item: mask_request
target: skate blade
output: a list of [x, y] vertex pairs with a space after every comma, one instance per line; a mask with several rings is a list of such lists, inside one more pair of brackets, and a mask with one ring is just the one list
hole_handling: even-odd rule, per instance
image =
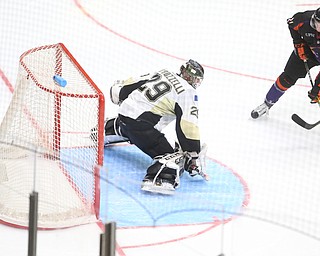
[[151, 182], [144, 182], [141, 186], [141, 190], [148, 192], [160, 194], [169, 195], [173, 195], [175, 191], [175, 190], [171, 184], [159, 185], [154, 184]]

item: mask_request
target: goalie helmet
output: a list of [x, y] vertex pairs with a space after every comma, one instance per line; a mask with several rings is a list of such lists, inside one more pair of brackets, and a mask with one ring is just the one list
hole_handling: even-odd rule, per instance
[[319, 8], [316, 10], [315, 11], [311, 17], [310, 23], [311, 27], [319, 32], [320, 32], [320, 8]]
[[197, 62], [191, 59], [183, 65], [181, 66], [180, 71], [180, 76], [185, 80], [192, 86], [196, 89], [201, 83], [203, 79], [204, 74], [204, 70], [202, 66]]

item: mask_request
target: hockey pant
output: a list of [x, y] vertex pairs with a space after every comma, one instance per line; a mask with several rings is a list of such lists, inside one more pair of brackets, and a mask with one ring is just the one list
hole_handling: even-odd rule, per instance
[[[293, 51], [290, 56], [284, 69], [284, 72], [280, 74], [280, 75], [275, 82], [271, 87], [266, 96], [266, 101], [269, 106], [274, 105], [284, 93], [288, 89], [296, 83], [299, 78], [303, 78], [306, 76], [307, 72], [303, 62]], [[320, 65], [315, 59], [309, 59], [307, 62], [309, 68]]]
[[152, 158], [174, 152], [174, 150], [166, 138], [165, 135], [156, 129], [155, 129], [153, 125], [145, 121], [139, 120], [135, 120], [125, 116], [119, 115], [119, 125], [121, 132], [122, 136], [127, 137], [132, 144], [136, 145], [139, 149]]

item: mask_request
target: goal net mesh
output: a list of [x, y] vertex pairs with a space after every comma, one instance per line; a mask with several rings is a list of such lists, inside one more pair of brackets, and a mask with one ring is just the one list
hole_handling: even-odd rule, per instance
[[[63, 44], [55, 44], [32, 49], [21, 55], [17, 80], [12, 100], [0, 127], [0, 220], [11, 225], [24, 227], [28, 225], [29, 195], [34, 189], [39, 195], [38, 218], [38, 227], [46, 229], [68, 227], [95, 221], [99, 213], [99, 168], [102, 164], [103, 158], [103, 145], [98, 138], [103, 135], [104, 97], [102, 93]], [[67, 82], [66, 86], [62, 86], [54, 80], [53, 76], [60, 76]], [[91, 139], [90, 135], [92, 127], [97, 127], [98, 135]]]

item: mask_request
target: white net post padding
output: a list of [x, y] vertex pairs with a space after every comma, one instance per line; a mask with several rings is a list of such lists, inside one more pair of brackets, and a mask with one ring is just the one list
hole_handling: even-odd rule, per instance
[[[102, 93], [63, 44], [60, 43], [31, 49], [20, 56], [18, 77], [12, 100], [0, 127], [0, 222], [19, 227], [26, 227], [28, 223], [28, 216], [29, 194], [35, 189], [39, 195], [39, 209], [38, 224], [39, 228], [50, 229], [69, 227], [96, 221], [99, 214], [99, 168], [103, 162], [103, 138], [104, 97]], [[53, 80], [54, 74], [62, 77], [68, 83], [64, 88]], [[98, 132], [96, 140], [90, 139], [90, 131], [93, 127], [97, 127]]]

